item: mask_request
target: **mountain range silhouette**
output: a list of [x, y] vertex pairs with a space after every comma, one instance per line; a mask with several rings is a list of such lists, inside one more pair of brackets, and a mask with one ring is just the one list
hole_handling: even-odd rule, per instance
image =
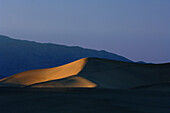
[[128, 62], [132, 62], [132, 61], [124, 57], [102, 50], [100, 51], [91, 49], [87, 49], [76, 46], [68, 46], [55, 44], [49, 43], [39, 43], [31, 41], [22, 40], [14, 39], [11, 38], [6, 36], [0, 35], [0, 62], [1, 60], [0, 67], [0, 78], [2, 78], [18, 73], [29, 70], [56, 67], [62, 65], [81, 59], [81, 58], [92, 57], [102, 58], [115, 60]]

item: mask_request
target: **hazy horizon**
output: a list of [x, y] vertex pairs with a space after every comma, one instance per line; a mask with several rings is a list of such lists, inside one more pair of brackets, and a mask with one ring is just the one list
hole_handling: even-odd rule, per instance
[[131, 60], [136, 61], [141, 61], [157, 63], [161, 63], [170, 62], [170, 54], [169, 50], [170, 46], [169, 44], [170, 40], [170, 22], [169, 24], [170, 16], [170, 1], [166, 0], [149, 0], [151, 1], [143, 0], [130, 0], [126, 1], [122, 0], [88, 0], [84, 1], [76, 0], [53, 0], [49, 1], [45, 0], [0, 0], [0, 34], [8, 36], [12, 38], [19, 39], [36, 41], [41, 42], [47, 42], [65, 45], [74, 46], [80, 46], [86, 48], [101, 50], [105, 50], [125, 57]]

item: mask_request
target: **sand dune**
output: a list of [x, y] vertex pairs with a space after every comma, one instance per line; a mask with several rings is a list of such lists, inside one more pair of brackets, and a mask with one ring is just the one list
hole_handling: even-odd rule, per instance
[[132, 88], [133, 89], [144, 89], [147, 90], [145, 89], [150, 90], [158, 89], [165, 90], [169, 90], [170, 92], [170, 82], [166, 82], [164, 83], [154, 84], [141, 86]]
[[[127, 89], [137, 87], [150, 85], [155, 84], [159, 84], [164, 83], [170, 81], [170, 64], [141, 64], [124, 62], [109, 60], [97, 58], [86, 58], [58, 67], [46, 69], [33, 70], [20, 73], [4, 79], [2, 79], [0, 83], [16, 84], [21, 85], [30, 85], [39, 83], [40, 84], [34, 86], [45, 87], [45, 84], [49, 86], [50, 87], [74, 87], [89, 86], [86, 84], [91, 84], [90, 87], [94, 86], [94, 84], [96, 84], [98, 88], [106, 88], [123, 89]], [[81, 78], [72, 77], [77, 81], [72, 85], [70, 86], [68, 85], [62, 85], [69, 81], [70, 80], [66, 77], [76, 76]], [[57, 80], [65, 78], [67, 79], [62, 81]], [[84, 81], [88, 82], [84, 85]], [[41, 83], [41, 82], [46, 82], [42, 84]]]
[[61, 66], [47, 69], [43, 69], [33, 70], [27, 71], [13, 75], [9, 77], [5, 78], [0, 81], [2, 83], [16, 84], [23, 85], [29, 85], [37, 83], [42, 82], [53, 80], [65, 78], [71, 76], [76, 75], [81, 71], [84, 66], [86, 62], [86, 58], [82, 59], [81, 59], [71, 63]]
[[64, 87], [62, 88], [66, 87], [71, 88], [69, 87], [74, 88], [93, 88], [97, 86], [95, 83], [93, 83], [90, 81], [82, 77], [75, 76], [71, 76], [73, 77], [70, 77], [58, 80], [54, 80], [40, 83], [34, 84], [27, 87], [46, 88], [53, 88]]
[[136, 87], [147, 85], [157, 84], [166, 82], [170, 81], [170, 64], [143, 64], [131, 63], [116, 61], [104, 59], [94, 58], [89, 58], [87, 64], [79, 74], [79, 76], [80, 76], [84, 77], [93, 82], [97, 84], [98, 84], [99, 87], [106, 88], [126, 89]]

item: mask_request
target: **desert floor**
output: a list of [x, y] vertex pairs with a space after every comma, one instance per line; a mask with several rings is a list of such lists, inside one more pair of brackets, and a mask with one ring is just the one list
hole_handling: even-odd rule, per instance
[[147, 90], [129, 89], [123, 90], [103, 89], [61, 89], [49, 88], [45, 89], [41, 88], [40, 89], [36, 88], [0, 88], [0, 112], [3, 113], [170, 113], [170, 91], [161, 91]]

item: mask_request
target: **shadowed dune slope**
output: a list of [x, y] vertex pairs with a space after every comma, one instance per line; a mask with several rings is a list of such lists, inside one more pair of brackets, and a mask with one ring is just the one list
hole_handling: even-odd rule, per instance
[[48, 87], [46, 88], [53, 88], [64, 87], [62, 88], [66, 87], [71, 88], [69, 87], [74, 88], [93, 88], [97, 86], [96, 84], [82, 77], [74, 76], [66, 78], [59, 80], [54, 80], [40, 83], [34, 84], [27, 87], [33, 87], [44, 88]]
[[118, 61], [109, 60], [105, 59], [95, 58], [89, 58], [87, 64], [79, 74], [79, 76], [81, 76], [97, 84], [98, 84], [99, 87], [104, 88], [113, 88], [120, 89], [124, 88], [124, 89], [142, 86], [148, 85], [165, 83], [170, 81], [170, 64], [144, 64], [130, 63]]
[[140, 89], [151, 90], [158, 89], [165, 90], [169, 90], [170, 92], [170, 82], [166, 82], [164, 83], [154, 84], [142, 86], [133, 88], [131, 89]]
[[95, 89], [70, 89], [40, 88], [0, 88], [0, 107], [1, 113], [170, 113], [169, 104], [170, 106], [170, 92], [168, 91], [157, 91], [135, 90], [122, 90]]
[[[30, 85], [35, 84], [40, 83], [39, 86], [44, 87], [51, 87], [51, 84], [55, 84], [54, 86], [58, 87], [59, 86], [64, 86], [61, 84], [65, 83], [64, 84], [68, 82], [70, 78], [69, 78], [64, 81], [57, 81], [59, 79], [66, 78], [72, 76], [74, 76], [83, 77], [75, 80], [78, 80], [78, 82], [82, 82], [81, 78], [82, 80], [83, 78], [83, 82], [88, 80], [90, 82], [88, 83], [93, 83], [97, 85], [99, 89], [100, 88], [109, 88], [124, 89], [131, 88], [140, 87], [148, 85], [165, 83], [170, 81], [170, 64], [142, 64], [132, 63], [117, 61], [110, 60], [97, 58], [84, 58], [66, 65], [54, 68], [36, 70], [28, 71], [14, 75], [10, 77], [1, 80], [1, 83], [17, 84], [22, 85]], [[47, 82], [42, 84], [40, 82]], [[52, 81], [52, 80], [56, 80], [56, 81]], [[68, 87], [68, 85], [65, 86]], [[75, 86], [77, 85], [72, 85]]]

